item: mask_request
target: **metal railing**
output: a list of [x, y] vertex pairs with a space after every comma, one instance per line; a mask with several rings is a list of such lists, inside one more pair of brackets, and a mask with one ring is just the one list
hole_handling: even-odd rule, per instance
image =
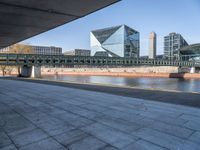
[[175, 60], [155, 59], [130, 58], [120, 57], [99, 57], [87, 56], [89, 57], [83, 56], [76, 56], [56, 55], [46, 55], [26, 54], [6, 54], [0, 53], [0, 65], [16, 65], [20, 66], [24, 65], [31, 66], [35, 65], [40, 66], [44, 66], [42, 65], [49, 66], [63, 65], [70, 66], [74, 65], [101, 66], [139, 66], [143, 65], [148, 66], [176, 66], [195, 67], [200, 67], [200, 62], [190, 61]]

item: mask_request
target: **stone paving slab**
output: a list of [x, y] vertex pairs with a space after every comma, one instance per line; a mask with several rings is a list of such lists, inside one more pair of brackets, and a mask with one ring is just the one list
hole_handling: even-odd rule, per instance
[[7, 146], [11, 144], [11, 140], [9, 139], [8, 134], [7, 136], [5, 132], [0, 132], [0, 148], [6, 147]]
[[136, 98], [120, 96], [97, 92], [52, 85], [48, 85], [36, 83], [0, 79], [0, 150], [18, 149], [19, 150], [33, 150], [37, 149], [48, 150], [110, 150], [166, 150], [164, 149], [196, 150], [200, 150], [200, 109], [186, 106], [165, 103]]
[[152, 150], [168, 150], [166, 148], [162, 147], [146, 141], [144, 140], [139, 140], [135, 142], [134, 143], [127, 146], [128, 147], [123, 148], [123, 150], [149, 150], [147, 149]]
[[12, 144], [11, 145], [3, 147], [4, 148], [0, 148], [2, 150], [17, 150], [16, 146]]
[[11, 138], [17, 147], [21, 147], [25, 145], [26, 145], [39, 141], [48, 137], [48, 134], [47, 134], [43, 131], [39, 129], [36, 129], [29, 131], [18, 134], [14, 136], [11, 136]]
[[22, 150], [67, 150], [67, 149], [58, 143], [58, 142], [51, 138], [47, 138], [49, 139], [45, 139], [31, 144], [25, 146], [19, 149]]
[[137, 131], [138, 132], [132, 133], [132, 134], [152, 143], [154, 143], [160, 146], [165, 147], [168, 149], [179, 149], [179, 148], [184, 142], [184, 140], [180, 138], [175, 137], [152, 129], [147, 128], [143, 128]]
[[104, 147], [104, 146], [107, 144], [103, 142], [92, 136], [87, 136], [89, 137], [86, 137], [68, 146], [70, 150], [81, 150], [79, 149], [88, 150], [97, 150]]
[[200, 132], [196, 131], [198, 132], [196, 132], [193, 134], [191, 134], [193, 135], [189, 137], [189, 140], [194, 142], [198, 144], [200, 144]]
[[186, 139], [190, 137], [194, 132], [194, 130], [193, 130], [179, 126], [167, 124], [160, 122], [154, 122], [153, 124], [149, 126], [149, 128], [160, 131], [161, 132], [163, 132], [174, 136], [179, 137], [183, 139]]
[[76, 141], [80, 141], [85, 138], [91, 135], [87, 134], [84, 132], [78, 129], [74, 129], [76, 130], [72, 130], [70, 131], [64, 132], [61, 134], [54, 136], [54, 137], [58, 142], [67, 147], [67, 146], [72, 144], [76, 142]]
[[100, 123], [96, 123], [89, 126], [80, 129], [82, 130], [89, 133], [90, 134], [102, 140], [102, 141], [106, 141], [109, 144], [114, 146], [118, 148], [122, 148], [128, 145], [133, 142], [137, 141], [139, 138], [133, 136], [116, 129], [113, 128], [109, 126], [103, 125]]

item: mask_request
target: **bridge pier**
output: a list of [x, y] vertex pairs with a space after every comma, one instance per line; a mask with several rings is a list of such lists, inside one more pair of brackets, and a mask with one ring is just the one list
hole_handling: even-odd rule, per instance
[[191, 67], [190, 72], [191, 73], [195, 73], [196, 72], [196, 68], [195, 67]]
[[41, 76], [41, 67], [39, 66], [22, 66], [20, 70], [20, 76], [23, 77], [40, 78]]
[[182, 67], [179, 66], [178, 69], [177, 73], [178, 71], [178, 73], [182, 73]]

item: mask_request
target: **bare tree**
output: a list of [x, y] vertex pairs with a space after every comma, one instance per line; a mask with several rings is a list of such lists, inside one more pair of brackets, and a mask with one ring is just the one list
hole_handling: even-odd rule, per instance
[[15, 44], [11, 46], [10, 47], [8, 53], [21, 54], [33, 54], [34, 53], [33, 50], [32, 46], [31, 46], [27, 44]]
[[6, 72], [6, 67], [8, 66], [5, 65], [1, 65], [0, 68], [1, 71], [3, 76], [5, 76]]
[[[8, 51], [3, 52], [3, 53], [16, 54], [34, 54], [34, 52], [32, 46], [31, 46], [27, 44], [15, 44], [11, 46], [10, 46]], [[10, 72], [12, 71], [14, 66], [7, 66], [3, 65], [1, 66], [0, 67], [1, 72], [2, 70], [2, 75], [4, 76], [6, 72], [5, 72], [7, 68], [9, 73]], [[18, 74], [20, 74], [20, 66], [17, 66]]]
[[8, 75], [12, 75], [11, 74], [15, 67], [16, 68], [15, 66], [7, 66], [6, 68], [6, 72]]
[[[33, 50], [32, 46], [31, 46], [27, 44], [15, 44], [11, 46], [10, 45], [9, 53], [20, 54], [33, 54], [34, 53]], [[17, 67], [18, 73], [19, 76], [20, 74], [20, 66]]]

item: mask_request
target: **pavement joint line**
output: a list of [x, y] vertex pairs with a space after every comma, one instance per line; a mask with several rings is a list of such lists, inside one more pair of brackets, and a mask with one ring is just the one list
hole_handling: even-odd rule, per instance
[[[48, 105], [49, 105], [53, 107], [58, 108], [66, 112], [68, 112], [78, 116], [82, 118], [83, 118], [96, 122], [96, 121], [90, 118], [88, 118], [85, 116], [79, 115], [81, 114], [75, 113], [73, 112], [68, 110], [68, 111], [65, 109], [58, 107], [60, 106], [55, 106], [46, 102], [41, 102]], [[27, 105], [32, 106], [30, 105], [29, 104], [24, 102], [25, 101], [21, 101], [20, 99], [16, 99], [22, 102]], [[48, 115], [50, 114], [48, 114], [44, 111], [40, 111], [42, 112]], [[53, 116], [51, 117], [56, 118], [52, 115], [49, 116]], [[58, 120], [62, 120], [62, 121], [64, 120], [60, 119]], [[69, 122], [63, 121], [67, 123]], [[73, 126], [75, 125], [69, 124]], [[80, 127], [86, 126], [84, 125]], [[86, 127], [88, 125], [87, 123]], [[77, 107], [79, 107], [78, 105]], [[58, 119], [57, 117], [56, 119]], [[92, 122], [91, 124], [93, 124]]]
[[[41, 130], [49, 136], [43, 139], [42, 138], [41, 141], [49, 138], [51, 138], [55, 140], [60, 144], [63, 145], [57, 141], [54, 137], [49, 134], [47, 133], [49, 132], [47, 132], [38, 126], [33, 122], [25, 117], [21, 114], [9, 107], [11, 106], [8, 106], [8, 104], [3, 103], [17, 114], [24, 118], [26, 120], [27, 120], [33, 124], [36, 128], [37, 130], [37, 128]], [[22, 146], [22, 147], [28, 145], [35, 143], [37, 143], [39, 141], [40, 141], [40, 140], [34, 142], [33, 142]], [[19, 99], [16, 99], [27, 105], [32, 106], [24, 102]], [[19, 147], [15, 145], [15, 142], [14, 144], [17, 148]], [[33, 128], [32, 130], [34, 130]], [[27, 130], [26, 132], [28, 132]]]
[[155, 143], [151, 142], [153, 141], [149, 141], [145, 139], [140, 138], [142, 139], [141, 140], [148, 142], [159, 147], [161, 147], [167, 150], [169, 148], [164, 147], [163, 145], [159, 145]]
[[[86, 134], [87, 134], [86, 138], [92, 136], [90, 137], [94, 137], [100, 141], [106, 144], [106, 145], [98, 149], [101, 149], [106, 146], [110, 146], [114, 147], [114, 146], [110, 144], [105, 141], [104, 141], [101, 139], [95, 136], [88, 132], [86, 132], [80, 128], [76, 128], [79, 130]], [[76, 140], [70, 143], [65, 146], [64, 147], [68, 148], [70, 145], [82, 140], [83, 139], [79, 139], [77, 140]], [[63, 134], [63, 133], [62, 132], [62, 134]], [[61, 135], [61, 134], [60, 133], [60, 135]], [[85, 138], [85, 137], [84, 136], [84, 138]]]
[[[99, 140], [105, 143], [111, 145], [108, 143], [105, 142], [107, 141], [104, 141], [95, 136], [89, 133], [84, 131], [85, 130], [82, 130], [80, 129], [86, 126], [93, 125], [91, 124], [97, 123], [96, 120], [88, 118], [84, 116], [82, 116], [78, 114], [74, 113], [70, 111], [67, 111], [68, 112], [69, 112], [76, 115], [80, 116], [80, 117], [88, 119], [94, 121], [93, 123], [85, 125], [79, 127], [75, 127], [75, 129], [78, 129], [82, 131], [87, 134], [90, 134], [92, 136], [93, 136]], [[113, 128], [111, 126], [98, 122], [101, 124], [110, 128]], [[55, 140], [60, 144], [65, 147], [67, 146], [65, 146], [58, 141], [54, 138], [53, 139]], [[129, 134], [127, 132], [120, 130], [118, 131], [122, 132], [124, 132], [122, 133]], [[50, 136], [46, 138], [48, 139], [49, 137], [53, 137], [57, 135], [52, 136], [48, 134]], [[65, 111], [66, 111], [65, 109], [58, 107], [59, 108]], [[40, 128], [40, 129], [46, 133], [46, 131], [44, 131], [44, 130]], [[101, 117], [104, 116], [105, 116], [103, 113]], [[112, 129], [116, 130], [118, 129], [114, 128]], [[50, 105], [50, 104], [43, 102], [44, 103]], [[36, 143], [37, 142], [34, 142], [30, 144]], [[53, 105], [51, 106], [56, 107], [58, 106], [53, 106]], [[60, 119], [58, 120], [62, 120], [62, 121], [64, 120]], [[45, 113], [46, 115], [46, 112], [42, 112]], [[53, 117], [55, 118], [54, 115]], [[50, 116], [52, 116], [51, 114]], [[130, 133], [129, 135], [131, 135]], [[42, 140], [44, 140], [43, 138]], [[28, 143], [27, 145], [29, 145]]]
[[[11, 144], [5, 146], [5, 147], [10, 145], [13, 144], [17, 150], [20, 148], [14, 143], [14, 142], [7, 132], [3, 129], [3, 130], [8, 137], [11, 142]], [[3, 146], [3, 148], [4, 148], [4, 147]]]
[[[94, 121], [93, 123], [85, 125], [78, 127], [77, 128], [80, 129], [85, 126], [88, 126], [93, 124], [97, 122], [96, 120], [85, 117], [86, 116], [82, 116], [79, 114], [77, 114], [73, 112], [69, 111], [66, 112], [69, 112], [73, 114], [77, 115], [83, 118], [84, 118]], [[111, 126], [98, 122], [101, 124], [110, 128], [113, 128]], [[129, 135], [132, 135], [124, 131], [120, 130], [119, 131]], [[65, 109], [58, 107], [60, 109], [65, 110], [63, 111], [67, 111]], [[44, 131], [44, 130], [40, 128], [40, 129], [46, 133], [46, 131]], [[56, 107], [58, 106], [51, 105], [51, 106]], [[116, 130], [118, 129], [114, 128], [112, 129]], [[43, 102], [44, 103], [50, 105], [50, 104]], [[48, 134], [51, 138], [52, 136]], [[30, 104], [24, 103], [28, 105]], [[45, 112], [44, 112], [45, 114], [47, 113]], [[104, 114], [101, 115], [104, 116]], [[63, 119], [58, 119], [61, 120]], [[35, 125], [34, 122], [33, 124]], [[52, 116], [51, 114], [50, 116]], [[76, 127], [74, 128], [76, 129]]]
[[[58, 140], [53, 137], [55, 136], [52, 136], [47, 132], [38, 126], [33, 122], [25, 117], [21, 114], [11, 108], [9, 107], [11, 106], [7, 106], [16, 113], [18, 114], [26, 120], [30, 121], [36, 128], [36, 129], [40, 129], [42, 131], [46, 134], [48, 135], [48, 136], [44, 138], [37, 141], [35, 141], [31, 143], [24, 145], [22, 147], [32, 144], [37, 143], [37, 142], [45, 140], [51, 138], [57, 142], [61, 145], [65, 147], [65, 146], [58, 141], [56, 141]], [[19, 148], [19, 147], [15, 145], [14, 140], [13, 143], [18, 150]], [[23, 100], [22, 102], [24, 103]], [[7, 105], [6, 103], [5, 105]], [[32, 130], [34, 130], [33, 128]]]

